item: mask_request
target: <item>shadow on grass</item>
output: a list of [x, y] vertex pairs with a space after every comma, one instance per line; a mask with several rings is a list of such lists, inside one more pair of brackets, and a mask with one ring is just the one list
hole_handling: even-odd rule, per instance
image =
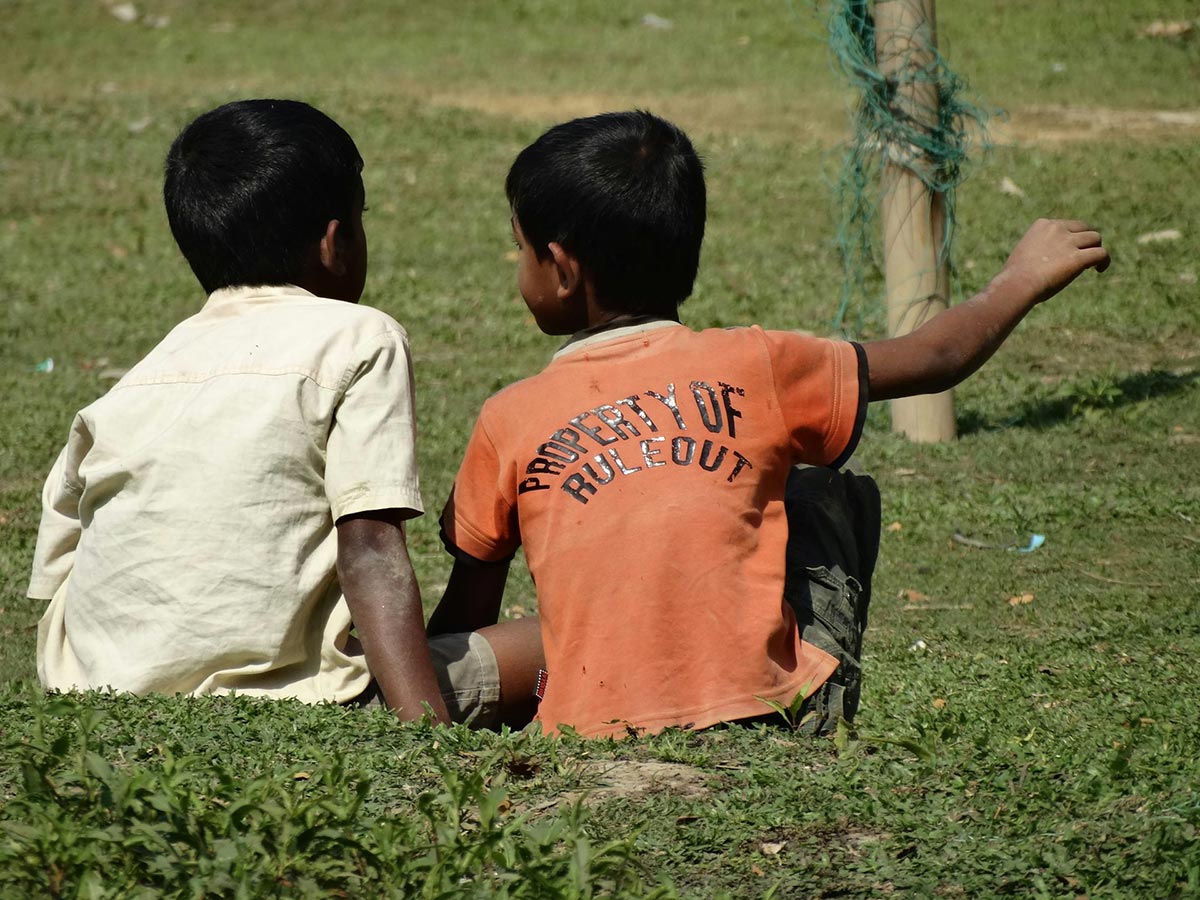
[[1111, 372], [1061, 384], [1047, 392], [1038, 392], [1028, 397], [1010, 414], [989, 415], [977, 410], [966, 410], [959, 415], [957, 423], [960, 436], [1012, 427], [1043, 429], [1159, 397], [1168, 396], [1192, 388], [1200, 379], [1200, 372], [1194, 371], [1179, 373], [1155, 369], [1121, 376]]

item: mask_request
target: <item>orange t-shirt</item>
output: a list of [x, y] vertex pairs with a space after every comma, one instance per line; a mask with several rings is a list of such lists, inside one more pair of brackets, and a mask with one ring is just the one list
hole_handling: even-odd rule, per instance
[[813, 692], [837, 667], [832, 657], [799, 639], [795, 617], [783, 598], [787, 525], [783, 501], [786, 476], [794, 462], [831, 465], [848, 458], [860, 432], [866, 405], [857, 345], [755, 327], [694, 331], [672, 322], [657, 321], [596, 334], [565, 346], [541, 373], [501, 390], [484, 404], [441, 521], [449, 549], [486, 561], [505, 559], [522, 544], [537, 590], [549, 678], [538, 716], [549, 733], [567, 724], [583, 735], [622, 735], [629, 728], [653, 732], [672, 725], [699, 727], [770, 712], [758, 697], [790, 702], [799, 691]]

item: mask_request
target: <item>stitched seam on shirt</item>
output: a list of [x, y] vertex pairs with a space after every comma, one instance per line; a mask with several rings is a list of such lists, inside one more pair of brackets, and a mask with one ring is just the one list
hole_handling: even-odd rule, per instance
[[[241, 367], [199, 374], [180, 373], [169, 375], [126, 378], [113, 387], [112, 392], [131, 387], [178, 384], [201, 384], [219, 377], [250, 375], [273, 377], [292, 375], [302, 377], [324, 390], [343, 392], [363, 359], [360, 354], [354, 363], [349, 364], [335, 384], [326, 383], [319, 378], [319, 373], [314, 370], [295, 367], [285, 367], [257, 369]], [[408, 349], [405, 331], [396, 327], [386, 327], [365, 337], [354, 349], [367, 345], [385, 335], [395, 335], [404, 348], [407, 357]]]
[[[774, 403], [781, 429], [790, 452], [792, 441], [792, 437], [781, 399], [776, 372], [770, 352], [768, 348], [765, 332], [760, 329], [754, 332], [758, 340], [759, 348], [765, 360], [765, 364], [770, 376], [772, 389], [774, 396]], [[789, 456], [794, 455], [789, 452]]]
[[259, 370], [234, 369], [192, 376], [180, 375], [170, 377], [135, 379], [121, 382], [111, 390], [114, 392], [132, 387], [173, 385], [178, 384], [202, 384], [211, 380], [224, 377], [251, 376], [277, 377], [284, 376], [298, 376], [311, 382], [323, 390], [336, 391], [336, 387], [321, 382], [312, 371], [295, 369]]
[[386, 327], [366, 337], [354, 346], [356, 359], [347, 366], [335, 389], [339, 397], [345, 393], [358, 369], [365, 360], [365, 356], [359, 352], [360, 348], [371, 344], [386, 335], [394, 335], [398, 343], [404, 350], [404, 356], [407, 362], [411, 355], [405, 332], [394, 327]]
[[833, 406], [830, 422], [823, 436], [823, 449], [827, 458], [832, 461], [837, 458], [837, 454], [830, 454], [830, 444], [840, 425], [842, 409], [842, 398], [844, 393], [842, 355], [840, 346], [833, 344], [831, 349], [834, 355]]
[[[462, 527], [472, 538], [492, 552], [500, 550], [508, 550], [495, 539], [482, 530], [468, 519], [455, 514], [455, 524]], [[491, 447], [496, 460], [498, 469], [503, 463], [496, 444], [485, 418], [486, 404], [479, 417], [479, 426]], [[509, 502], [508, 497], [502, 497], [506, 505], [512, 508], [513, 504]], [[517, 547], [521, 542], [518, 534]]]
[[[500, 467], [504, 465], [505, 461], [502, 457], [499, 451], [498, 443], [493, 436], [492, 432], [481, 410], [480, 419], [480, 424], [483, 432], [491, 446], [497, 461], [498, 476]], [[511, 497], [507, 496], [501, 496], [505, 503], [511, 510], [515, 511], [517, 499], [515, 492]]]

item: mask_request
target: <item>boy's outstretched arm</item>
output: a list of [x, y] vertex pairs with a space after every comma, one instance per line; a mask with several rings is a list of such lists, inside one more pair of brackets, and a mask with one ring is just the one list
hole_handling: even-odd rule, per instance
[[492, 562], [467, 562], [456, 558], [444, 596], [429, 620], [427, 632], [431, 637], [441, 634], [479, 630], [497, 623], [511, 560]]
[[1058, 293], [1088, 267], [1104, 272], [1110, 260], [1099, 233], [1080, 221], [1040, 219], [1033, 224], [1016, 246], [999, 274], [976, 296], [937, 315], [919, 329], [901, 337], [864, 343], [869, 371], [869, 400], [878, 401], [947, 390], [967, 378], [990, 358], [1024, 316], [1039, 303]]
[[366, 656], [367, 666], [378, 683], [388, 704], [402, 721], [420, 718], [427, 703], [438, 721], [449, 722], [449, 715], [432, 666], [423, 624], [423, 611], [419, 590], [407, 550], [400, 511], [384, 510], [346, 516], [337, 521], [338, 545], [337, 569], [340, 583]]

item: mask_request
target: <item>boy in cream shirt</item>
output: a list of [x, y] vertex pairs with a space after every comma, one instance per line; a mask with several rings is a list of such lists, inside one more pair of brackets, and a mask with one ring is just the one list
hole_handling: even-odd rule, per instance
[[38, 675], [48, 689], [106, 688], [137, 693], [239, 693], [345, 703], [379, 696], [403, 718], [419, 717], [427, 705], [438, 719], [473, 717], [481, 725], [532, 713], [518, 671], [537, 672], [537, 633], [521, 624], [426, 644], [420, 596], [405, 545], [404, 521], [423, 512], [414, 449], [413, 377], [406, 333], [389, 315], [358, 304], [367, 266], [361, 158], [350, 136], [326, 115], [300, 102], [261, 100], [230, 103], [199, 117], [175, 140], [167, 160], [164, 196], [172, 233], [209, 298], [201, 310], [175, 328], [107, 394], [79, 413], [43, 491], [43, 513], [28, 594], [50, 602], [38, 633]]

